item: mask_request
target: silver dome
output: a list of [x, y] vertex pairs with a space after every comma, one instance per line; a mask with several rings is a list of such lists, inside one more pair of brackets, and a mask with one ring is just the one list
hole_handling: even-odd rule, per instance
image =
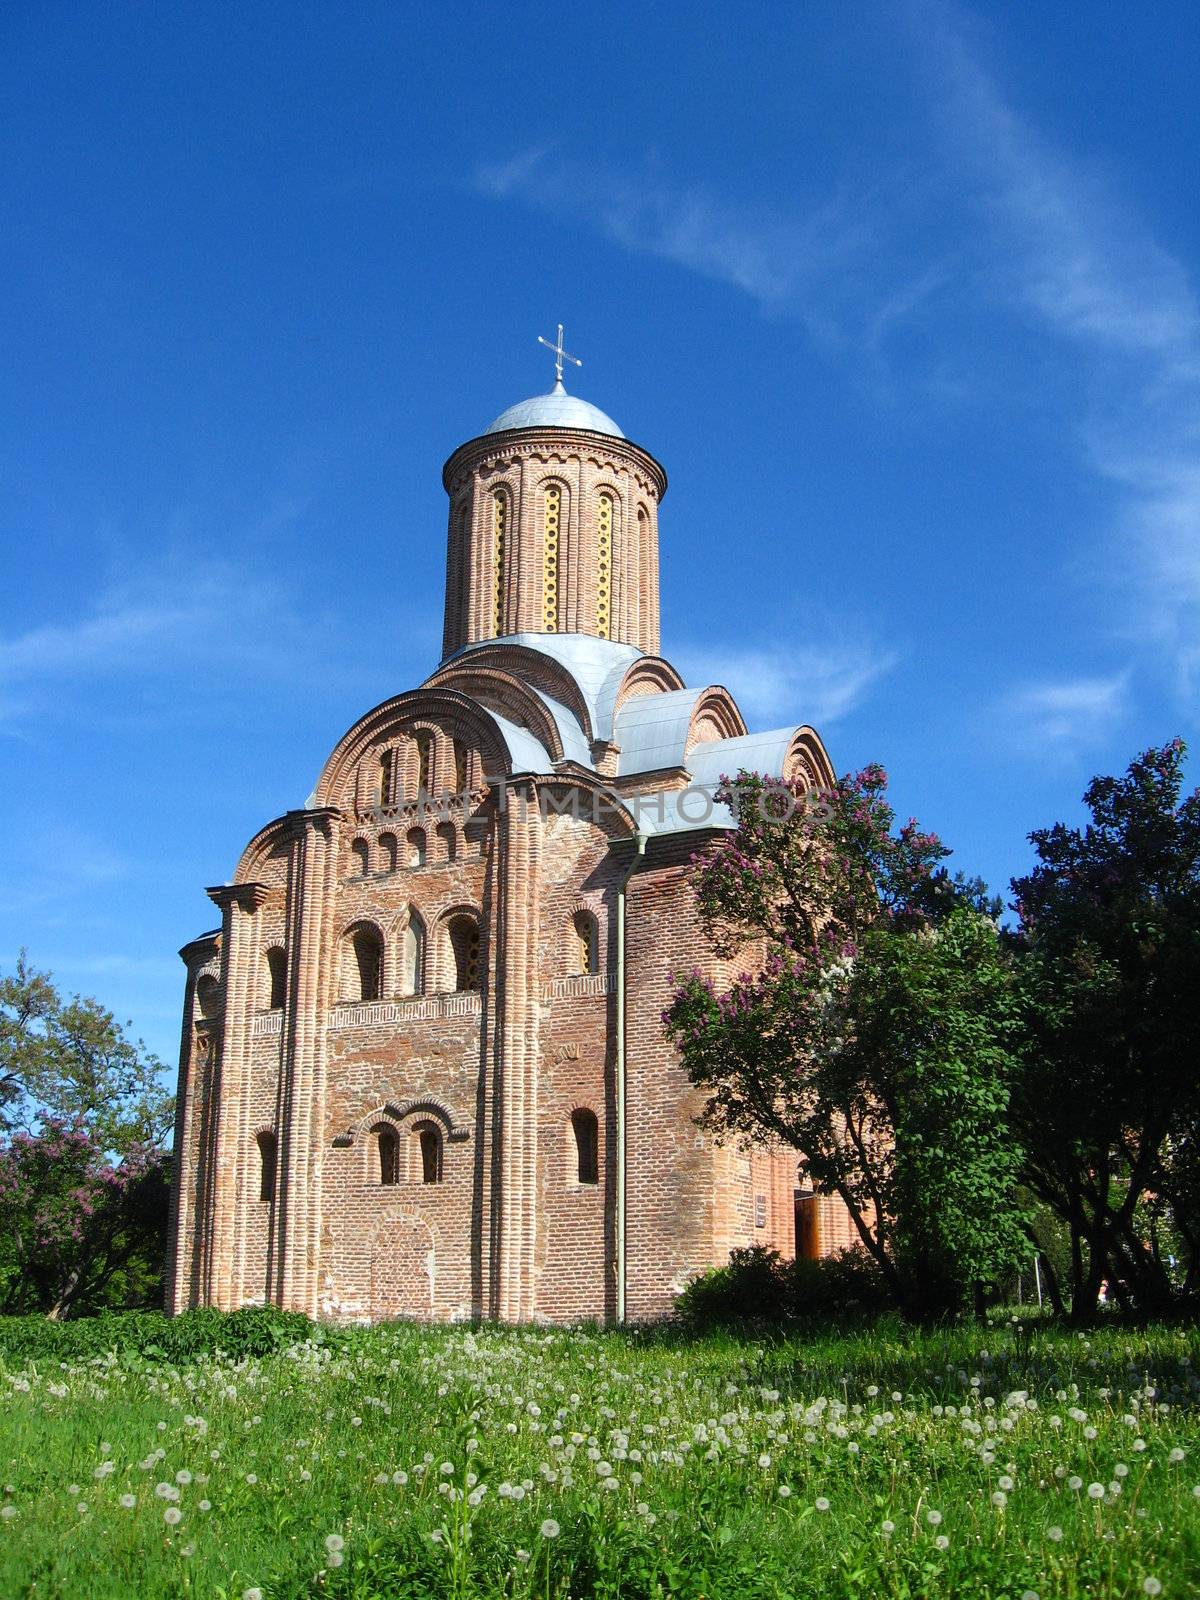
[[551, 392], [525, 400], [508, 408], [485, 430], [485, 435], [520, 429], [548, 427], [578, 429], [597, 432], [624, 439], [625, 435], [612, 419], [593, 405], [567, 392], [560, 382]]

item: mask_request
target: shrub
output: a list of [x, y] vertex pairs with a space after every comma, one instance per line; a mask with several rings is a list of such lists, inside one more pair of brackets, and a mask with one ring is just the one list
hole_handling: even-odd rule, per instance
[[758, 1246], [732, 1251], [728, 1265], [712, 1269], [691, 1281], [676, 1300], [677, 1316], [695, 1330], [723, 1326], [776, 1324], [792, 1326], [832, 1319], [840, 1321], [875, 1317], [891, 1306], [887, 1288], [876, 1265], [862, 1249], [849, 1249], [819, 1260], [785, 1260], [774, 1250]]
[[29, 1360], [77, 1361], [106, 1355], [111, 1351], [137, 1353], [148, 1359], [183, 1364], [216, 1354], [232, 1359], [261, 1356], [305, 1340], [328, 1342], [338, 1335], [301, 1314], [263, 1306], [225, 1313], [209, 1309], [192, 1310], [171, 1319], [161, 1312], [110, 1312], [63, 1322], [35, 1316], [0, 1318], [0, 1357], [11, 1362]]

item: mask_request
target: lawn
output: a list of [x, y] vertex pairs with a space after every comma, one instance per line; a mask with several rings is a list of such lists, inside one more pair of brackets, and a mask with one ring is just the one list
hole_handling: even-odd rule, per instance
[[69, 1331], [37, 1357], [18, 1353], [23, 1340], [1, 1334], [0, 1595], [86, 1597], [432, 1596], [651, 1597], [1027, 1596], [1189, 1596], [1200, 1592], [1200, 1342], [1193, 1332], [995, 1328], [917, 1335], [890, 1326], [847, 1336], [767, 1341], [528, 1329], [387, 1327], [326, 1335], [262, 1355], [181, 1357], [148, 1329], [105, 1354], [82, 1355]]

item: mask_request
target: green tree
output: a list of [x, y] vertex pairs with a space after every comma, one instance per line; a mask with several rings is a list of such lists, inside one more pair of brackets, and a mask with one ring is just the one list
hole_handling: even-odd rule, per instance
[[34, 1135], [18, 1131], [0, 1149], [0, 1307], [7, 1313], [41, 1313], [60, 1319], [113, 1305], [134, 1307], [160, 1301], [170, 1187], [169, 1160], [160, 1150], [129, 1149], [119, 1163], [111, 1161], [94, 1136], [79, 1126], [48, 1119]]
[[1091, 820], [1082, 827], [1054, 826], [1031, 834], [1039, 864], [1014, 884], [1027, 1045], [1014, 1093], [1014, 1115], [1027, 1149], [1026, 1178], [1032, 1191], [1064, 1221], [1070, 1233], [1072, 1308], [1082, 1318], [1092, 1313], [1105, 1280], [1124, 1304], [1149, 1312], [1166, 1310], [1200, 1290], [1200, 1088], [1196, 1052], [1200, 1029], [1200, 793], [1182, 797], [1185, 745], [1179, 740], [1137, 756], [1122, 777], [1096, 777], [1083, 795]]
[[954, 1312], [971, 1286], [1004, 1272], [1024, 1247], [1014, 1194], [1020, 1158], [1007, 1122], [1008, 1080], [1017, 1023], [1012, 977], [981, 885], [950, 879], [940, 864], [948, 850], [912, 820], [897, 830], [882, 768], [870, 767], [819, 796], [743, 773], [721, 793], [736, 808], [737, 828], [697, 860], [694, 883], [704, 929], [723, 956], [752, 952], [751, 967], [721, 993], [697, 972], [680, 986], [664, 1019], [692, 1080], [708, 1092], [705, 1120], [718, 1132], [783, 1141], [801, 1151], [815, 1185], [844, 1199], [860, 1239], [905, 1311], [920, 1318]]
[[35, 1129], [47, 1116], [82, 1125], [99, 1140], [101, 1147], [117, 1154], [135, 1146], [160, 1148], [170, 1135], [173, 1117], [173, 1097], [163, 1086], [164, 1065], [139, 1042], [131, 1041], [111, 1013], [92, 998], [61, 998], [49, 974], [31, 969], [23, 951], [12, 974], [0, 975], [0, 1132]]
[[164, 1148], [172, 1122], [173, 1099], [161, 1086], [162, 1065], [138, 1042], [131, 1041], [110, 1013], [93, 999], [62, 999], [48, 974], [32, 970], [22, 954], [13, 973], [0, 977], [0, 1307], [66, 1317], [109, 1304], [142, 1304], [159, 1297], [166, 1240], [169, 1164]]

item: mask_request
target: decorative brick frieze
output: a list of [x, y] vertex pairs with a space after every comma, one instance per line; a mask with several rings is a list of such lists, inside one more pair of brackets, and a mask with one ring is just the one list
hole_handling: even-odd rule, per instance
[[542, 985], [541, 996], [543, 1002], [572, 997], [605, 996], [615, 992], [614, 974], [607, 972], [571, 974], [553, 979]]
[[380, 1002], [339, 1003], [332, 1009], [327, 1026], [332, 1033], [358, 1028], [371, 1028], [455, 1017], [479, 1016], [482, 1004], [478, 993], [455, 993], [428, 997], [399, 998]]

